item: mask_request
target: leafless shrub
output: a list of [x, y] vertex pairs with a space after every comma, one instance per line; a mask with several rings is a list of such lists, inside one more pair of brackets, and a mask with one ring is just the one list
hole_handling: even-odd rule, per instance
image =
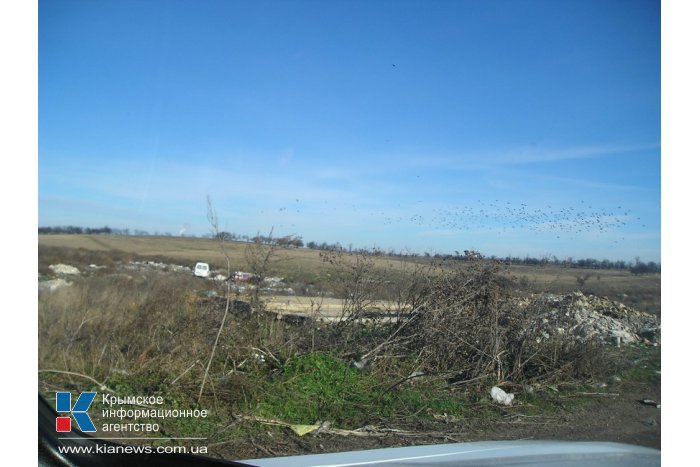
[[431, 295], [431, 286], [433, 281], [441, 272], [440, 265], [434, 262], [425, 264], [408, 261], [402, 261], [397, 271], [389, 271], [396, 273], [387, 275], [393, 277], [386, 288], [385, 294], [392, 306], [391, 311], [395, 314], [397, 323], [402, 323], [409, 319], [416, 312], [425, 307]]
[[230, 257], [226, 248], [226, 237], [220, 234], [218, 221], [218, 217], [211, 202], [210, 196], [207, 196], [207, 218], [213, 231], [215, 239], [219, 239], [221, 251], [226, 260], [227, 270], [226, 279], [226, 303], [220, 326], [213, 344], [210, 356], [206, 366], [199, 392], [198, 399], [198, 403], [201, 399], [203, 391], [215, 353], [219, 340], [225, 324], [229, 309], [231, 300], [231, 266]]
[[460, 377], [474, 377], [486, 374], [495, 374], [499, 380], [503, 376], [504, 340], [505, 332], [503, 306], [509, 296], [510, 291], [501, 273], [501, 265], [495, 262], [481, 261], [473, 261], [455, 271], [442, 274], [434, 284], [430, 296], [420, 314], [415, 326], [416, 334], [424, 355], [424, 364], [433, 371], [444, 373], [451, 372], [461, 373]]
[[523, 309], [515, 306], [513, 300], [514, 282], [503, 263], [482, 259], [468, 262], [457, 268], [437, 268], [424, 277], [425, 281], [414, 296], [415, 300], [402, 320], [391, 324], [380, 341], [376, 342], [362, 354], [362, 358], [379, 360], [387, 356], [407, 356], [423, 371], [442, 376], [454, 383], [488, 384], [508, 382], [514, 383], [568, 380], [588, 377], [604, 371], [605, 363], [601, 347], [597, 344], [580, 342], [562, 338], [542, 339], [535, 324], [536, 317], [541, 310], [542, 303], [534, 302], [531, 307]]
[[[272, 267], [276, 264], [285, 260], [285, 257], [279, 254], [280, 245], [274, 242], [266, 243], [262, 240], [265, 239], [258, 234], [254, 238], [253, 242], [247, 245], [244, 254], [248, 266], [255, 279], [254, 287], [252, 291], [251, 303], [253, 304], [253, 308], [259, 311], [265, 311], [265, 303], [261, 296], [261, 286], [270, 273]], [[273, 239], [274, 225], [270, 230], [267, 238]]]
[[336, 288], [336, 295], [344, 300], [339, 318], [339, 326], [343, 327], [354, 322], [361, 322], [366, 311], [375, 304], [381, 279], [376, 267], [374, 258], [368, 253], [348, 254], [338, 250], [322, 251], [320, 255], [323, 262], [329, 263], [333, 268], [333, 275], [332, 280]]
[[591, 273], [587, 273], [585, 274], [576, 276], [576, 281], [577, 285], [581, 288], [583, 288], [588, 280], [592, 275]]
[[513, 308], [512, 313], [519, 326], [510, 330], [509, 337], [512, 347], [512, 363], [508, 379], [514, 381], [525, 381], [529, 382], [544, 381], [553, 382], [585, 379], [600, 376], [609, 370], [609, 362], [604, 351], [604, 344], [596, 340], [578, 340], [570, 337], [572, 321], [563, 322], [561, 332], [544, 334], [540, 328], [542, 312], [549, 309], [544, 293], [540, 299], [534, 300], [525, 308]]

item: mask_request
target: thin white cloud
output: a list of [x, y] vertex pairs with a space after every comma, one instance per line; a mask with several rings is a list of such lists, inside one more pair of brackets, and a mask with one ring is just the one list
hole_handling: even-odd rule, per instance
[[506, 153], [499, 157], [495, 157], [493, 161], [498, 164], [514, 165], [548, 162], [554, 162], [566, 160], [586, 159], [602, 157], [654, 149], [660, 149], [660, 145], [656, 142], [655, 144], [635, 145], [612, 145], [606, 144], [600, 145], [578, 146], [564, 148], [544, 149], [541, 150], [534, 147], [513, 150]]
[[294, 199], [302, 199], [309, 201], [347, 202], [362, 199], [363, 194], [355, 190], [326, 186], [315, 183], [294, 170], [288, 170], [286, 174], [231, 165], [223, 168], [162, 162], [151, 171], [149, 167], [135, 163], [113, 163], [90, 167], [64, 167], [61, 173], [46, 174], [44, 181], [53, 185], [57, 183], [73, 190], [77, 188], [102, 196], [111, 196], [142, 203], [146, 197], [151, 201], [164, 201], [177, 202], [200, 201], [207, 192], [220, 199], [254, 199], [258, 202], [265, 203]]
[[650, 144], [606, 144], [558, 147], [532, 146], [494, 148], [468, 151], [458, 154], [410, 154], [403, 158], [400, 165], [392, 163], [393, 170], [400, 167], [417, 170], [423, 169], [430, 170], [451, 170], [480, 171], [501, 167], [596, 158], [614, 156], [636, 152], [660, 149], [660, 143]]
[[[596, 180], [592, 180], [580, 178], [566, 177], [543, 174], [539, 172], [524, 172], [519, 175], [531, 179], [535, 179], [550, 182], [555, 182], [564, 184], [568, 186], [577, 186], [587, 188], [609, 190], [632, 191], [648, 190], [650, 187], [606, 182]], [[517, 172], [510, 172], [511, 175], [517, 174]]]

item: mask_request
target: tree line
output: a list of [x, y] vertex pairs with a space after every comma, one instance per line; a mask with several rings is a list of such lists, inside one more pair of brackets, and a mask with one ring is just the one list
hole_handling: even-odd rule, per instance
[[[278, 237], [270, 235], [259, 235], [252, 236], [223, 231], [215, 234], [202, 235], [206, 238], [216, 238], [220, 240], [250, 242], [289, 248], [305, 248], [324, 251], [336, 251], [359, 254], [370, 256], [385, 256], [403, 258], [416, 258], [420, 256], [442, 260], [465, 261], [471, 261], [477, 259], [488, 259], [514, 265], [543, 266], [554, 266], [572, 268], [599, 269], [628, 270], [636, 275], [661, 272], [661, 264], [652, 261], [643, 262], [637, 257], [634, 262], [620, 260], [614, 261], [605, 259], [599, 260], [594, 258], [576, 259], [571, 257], [559, 258], [553, 255], [546, 255], [538, 258], [527, 256], [523, 258], [516, 256], [499, 257], [494, 255], [487, 257], [474, 250], [456, 251], [452, 254], [432, 253], [426, 252], [422, 255], [412, 252], [397, 252], [393, 248], [385, 249], [376, 246], [371, 248], [366, 247], [354, 248], [351, 243], [347, 247], [337, 242], [333, 243], [312, 241], [304, 242], [302, 237], [297, 235], [289, 235]], [[147, 231], [136, 229], [132, 231], [128, 229], [111, 228], [107, 226], [96, 228], [73, 226], [38, 227], [38, 234], [100, 234], [146, 236], [150, 235], [159, 236], [173, 236], [168, 232], [156, 232], [152, 234]]]
[[129, 229], [115, 229], [107, 226], [96, 228], [73, 226], [56, 226], [52, 227], [38, 227], [38, 234], [102, 234], [125, 235], [129, 235], [130, 233]]

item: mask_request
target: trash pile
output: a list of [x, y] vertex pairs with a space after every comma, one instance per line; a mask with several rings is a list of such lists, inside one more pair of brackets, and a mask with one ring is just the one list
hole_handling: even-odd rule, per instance
[[281, 277], [268, 277], [263, 280], [264, 289], [262, 289], [266, 292], [274, 294], [289, 295], [295, 295], [295, 290], [285, 284], [285, 278]]
[[142, 271], [147, 270], [179, 272], [186, 272], [191, 273], [192, 269], [190, 267], [174, 264], [169, 264], [161, 262], [151, 261], [132, 261], [123, 265], [121, 269]]
[[69, 275], [79, 275], [80, 273], [79, 269], [73, 266], [64, 264], [56, 264], [51, 266], [50, 264], [49, 269], [56, 274]]
[[592, 295], [587, 296], [580, 292], [575, 292], [570, 294], [560, 295], [549, 294], [535, 295], [522, 299], [517, 303], [520, 307], [532, 310], [535, 314], [530, 316], [530, 325], [527, 330], [536, 332], [538, 342], [556, 337], [574, 338], [579, 341], [590, 341], [595, 339], [619, 345], [641, 342], [652, 345], [659, 345], [661, 336], [660, 319], [656, 316], [638, 311], [619, 302]]
[[38, 289], [39, 293], [50, 292], [54, 292], [54, 291], [64, 287], [71, 286], [73, 282], [69, 282], [62, 278], [58, 278], [50, 280], [43, 281], [39, 281], [38, 285]]
[[66, 280], [64, 277], [80, 275], [81, 273], [77, 267], [65, 264], [53, 264], [48, 267], [58, 277], [48, 280], [40, 274], [38, 279], [38, 293], [50, 293], [61, 288], [67, 287], [72, 285], [72, 282]]

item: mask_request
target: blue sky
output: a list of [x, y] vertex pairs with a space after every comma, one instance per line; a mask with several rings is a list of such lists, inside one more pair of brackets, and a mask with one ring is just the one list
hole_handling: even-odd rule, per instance
[[299, 234], [305, 239], [419, 252], [449, 252], [474, 248], [486, 254], [660, 260], [660, 6], [658, 1], [541, 1], [373, 2], [103, 1], [39, 1], [39, 225], [103, 226], [200, 235], [208, 232], [205, 198], [210, 195], [218, 212], [222, 229], [249, 235], [275, 228], [276, 235]]

